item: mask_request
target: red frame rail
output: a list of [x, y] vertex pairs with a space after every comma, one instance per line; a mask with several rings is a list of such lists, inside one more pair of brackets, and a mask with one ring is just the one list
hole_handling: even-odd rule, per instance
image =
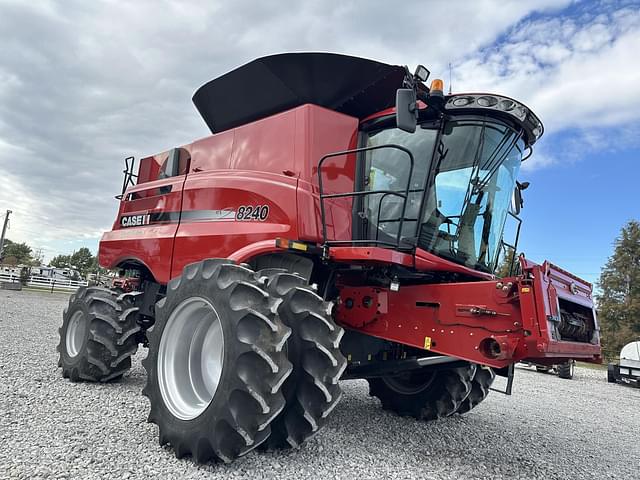
[[[601, 363], [601, 349], [599, 343], [597, 319], [591, 296], [592, 288], [590, 284], [547, 262], [541, 265], [521, 259], [522, 275], [506, 279], [459, 283], [432, 284], [401, 286], [397, 292], [382, 287], [341, 285], [336, 320], [344, 326], [372, 336], [498, 368], [502, 368], [521, 360], [528, 360], [540, 363], [557, 363], [565, 359], [579, 359], [586, 362]], [[594, 333], [590, 343], [556, 339], [552, 322], [559, 314], [559, 298], [591, 309]]]

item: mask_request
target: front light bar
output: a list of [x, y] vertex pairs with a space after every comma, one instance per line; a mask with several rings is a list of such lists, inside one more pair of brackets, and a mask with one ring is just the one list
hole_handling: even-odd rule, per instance
[[501, 114], [510, 118], [523, 127], [528, 145], [531, 146], [541, 137], [544, 131], [543, 124], [533, 112], [523, 104], [508, 97], [493, 94], [479, 93], [474, 94], [462, 94], [447, 96], [444, 108], [448, 113], [483, 113], [489, 111]]

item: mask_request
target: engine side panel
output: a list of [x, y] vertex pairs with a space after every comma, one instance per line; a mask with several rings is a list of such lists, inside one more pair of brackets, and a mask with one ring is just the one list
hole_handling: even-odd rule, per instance
[[185, 265], [206, 258], [228, 258], [245, 246], [271, 239], [275, 249], [275, 237], [297, 238], [297, 230], [296, 179], [280, 175], [262, 173], [255, 171], [211, 171], [190, 175], [185, 184], [182, 218], [175, 237], [175, 244], [173, 256], [172, 276], [179, 275]]

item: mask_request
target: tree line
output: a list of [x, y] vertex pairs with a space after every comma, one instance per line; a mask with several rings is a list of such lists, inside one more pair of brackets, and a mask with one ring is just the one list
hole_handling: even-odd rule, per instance
[[614, 251], [602, 269], [598, 285], [600, 292], [597, 296], [597, 308], [601, 331], [601, 340], [605, 357], [617, 357], [622, 346], [632, 341], [640, 340], [640, 222], [632, 220], [623, 227], [620, 234], [614, 241]]
[[[86, 278], [87, 274], [91, 273], [95, 273], [101, 270], [98, 264], [97, 256], [96, 258], [87, 247], [83, 247], [69, 255], [57, 255], [51, 259], [48, 266], [59, 268], [70, 268], [78, 271], [81, 277]], [[28, 244], [14, 242], [8, 239], [5, 239], [0, 263], [7, 265], [22, 265], [32, 267], [41, 265], [43, 258], [41, 253], [33, 250]]]

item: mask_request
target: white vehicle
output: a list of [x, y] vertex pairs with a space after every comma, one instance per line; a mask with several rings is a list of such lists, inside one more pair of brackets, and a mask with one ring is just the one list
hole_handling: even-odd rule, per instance
[[640, 389], [640, 340], [626, 344], [622, 349], [620, 353], [620, 359], [618, 364], [610, 363], [608, 366], [608, 371], [607, 378], [610, 383], [622, 382], [632, 384]]

